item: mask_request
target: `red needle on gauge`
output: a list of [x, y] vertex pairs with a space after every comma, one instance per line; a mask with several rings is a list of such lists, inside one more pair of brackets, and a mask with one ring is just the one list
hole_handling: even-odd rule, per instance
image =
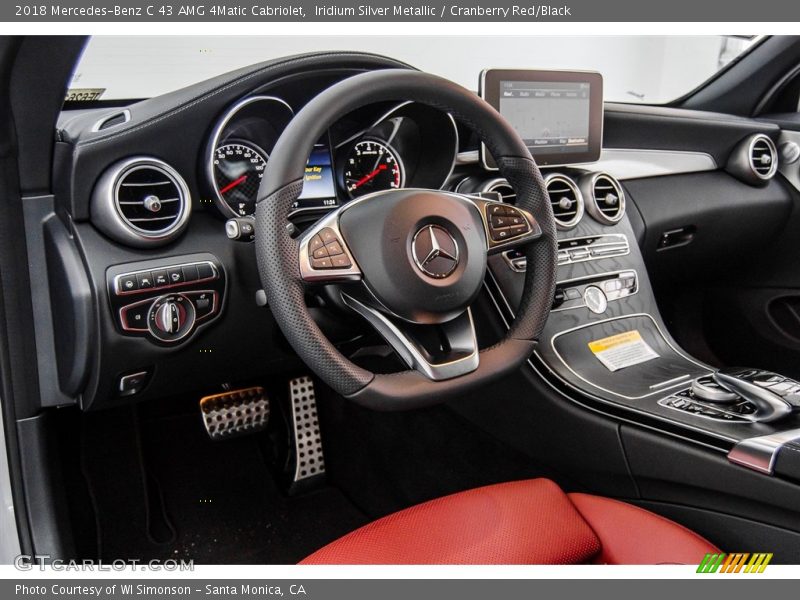
[[381, 164], [378, 168], [363, 177], [354, 184], [352, 189], [358, 188], [372, 179], [376, 176], [382, 171], [386, 170], [387, 168], [386, 164]]
[[234, 188], [243, 183], [247, 180], [247, 175], [242, 175], [242, 176], [231, 182], [218, 191], [222, 195]]

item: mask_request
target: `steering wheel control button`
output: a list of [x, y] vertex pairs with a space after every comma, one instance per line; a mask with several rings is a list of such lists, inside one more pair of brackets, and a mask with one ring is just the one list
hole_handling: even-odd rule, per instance
[[325, 246], [328, 256], [337, 256], [344, 253], [344, 251], [339, 241], [337, 240], [329, 243]]
[[329, 270], [334, 268], [331, 258], [313, 258], [313, 256], [310, 260], [311, 268], [318, 270]]
[[324, 247], [325, 245], [321, 238], [319, 234], [313, 236], [309, 243], [309, 252], [313, 254], [316, 251]]
[[413, 259], [418, 269], [427, 276], [437, 279], [447, 278], [455, 270], [459, 263], [459, 251], [457, 242], [451, 233], [443, 227], [438, 225], [427, 225], [417, 231], [412, 240], [412, 251]]
[[323, 246], [313, 251], [312, 256], [313, 259], [323, 259], [329, 257], [329, 253], [325, 246]]
[[312, 237], [308, 243], [309, 261], [310, 267], [315, 270], [335, 270], [350, 269], [353, 265], [351, 260], [344, 250], [343, 245], [336, 231], [330, 227], [324, 227], [320, 232]]
[[124, 375], [119, 378], [118, 389], [119, 396], [123, 397], [135, 395], [141, 392], [146, 385], [150, 373], [147, 370], [137, 372]]
[[497, 228], [503, 228], [507, 227], [511, 225], [510, 219], [504, 215], [491, 215], [490, 220], [492, 227]]
[[488, 228], [490, 237], [493, 242], [500, 243], [531, 233], [532, 230], [530, 225], [520, 210], [513, 206], [500, 204], [488, 204], [486, 209], [488, 217]]
[[189, 334], [195, 323], [195, 309], [191, 301], [185, 296], [178, 294], [171, 294], [157, 299], [150, 308], [148, 316], [148, 327], [151, 335], [160, 341], [167, 343], [173, 343], [179, 341]]
[[326, 227], [318, 234], [325, 245], [329, 244], [333, 242], [337, 242], [339, 241], [337, 236], [333, 229]]
[[341, 255], [339, 256], [335, 256], [331, 257], [332, 265], [333, 263], [333, 268], [340, 269], [344, 269], [352, 267], [352, 264], [349, 258], [345, 255]]
[[597, 286], [589, 285], [584, 291], [584, 302], [587, 308], [592, 312], [596, 314], [600, 314], [604, 313], [608, 305], [608, 300], [606, 294]]

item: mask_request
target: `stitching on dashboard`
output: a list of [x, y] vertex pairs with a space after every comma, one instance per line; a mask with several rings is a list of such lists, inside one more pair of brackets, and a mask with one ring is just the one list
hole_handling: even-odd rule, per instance
[[[308, 60], [313, 57], [317, 58], [350, 57], [376, 57], [378, 56], [353, 52], [343, 52], [341, 53], [323, 53], [310, 56], [305, 56], [277, 63], [273, 63], [248, 74], [225, 82], [219, 87], [190, 102], [152, 119], [144, 122], [129, 129], [76, 144], [76, 148], [86, 148], [98, 144], [117, 139], [159, 123], [207, 100], [235, 86], [272, 70]], [[414, 68], [409, 65], [398, 61], [392, 61], [400, 68]]]

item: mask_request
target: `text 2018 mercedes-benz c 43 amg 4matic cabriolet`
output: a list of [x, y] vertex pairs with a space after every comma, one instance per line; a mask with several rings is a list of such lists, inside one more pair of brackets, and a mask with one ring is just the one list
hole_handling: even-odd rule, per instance
[[765, 552], [777, 563], [800, 563], [800, 39], [794, 37], [449, 39], [418, 37], [372, 39], [7, 37], [0, 40], [0, 172], [1, 374], [4, 451], [1, 473], [3, 557], [22, 555], [81, 560], [192, 560], [201, 563], [412, 564], [699, 564], [709, 552]]

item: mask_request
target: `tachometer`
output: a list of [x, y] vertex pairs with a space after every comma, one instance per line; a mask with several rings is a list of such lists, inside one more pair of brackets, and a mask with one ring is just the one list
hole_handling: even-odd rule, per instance
[[404, 179], [403, 167], [395, 151], [386, 144], [372, 140], [363, 140], [354, 145], [347, 157], [343, 173], [345, 186], [351, 198], [355, 198], [371, 192], [402, 187]]
[[223, 144], [215, 149], [213, 168], [215, 186], [220, 199], [236, 214], [242, 216], [254, 214], [256, 198], [266, 164], [265, 154], [251, 145], [240, 142]]

